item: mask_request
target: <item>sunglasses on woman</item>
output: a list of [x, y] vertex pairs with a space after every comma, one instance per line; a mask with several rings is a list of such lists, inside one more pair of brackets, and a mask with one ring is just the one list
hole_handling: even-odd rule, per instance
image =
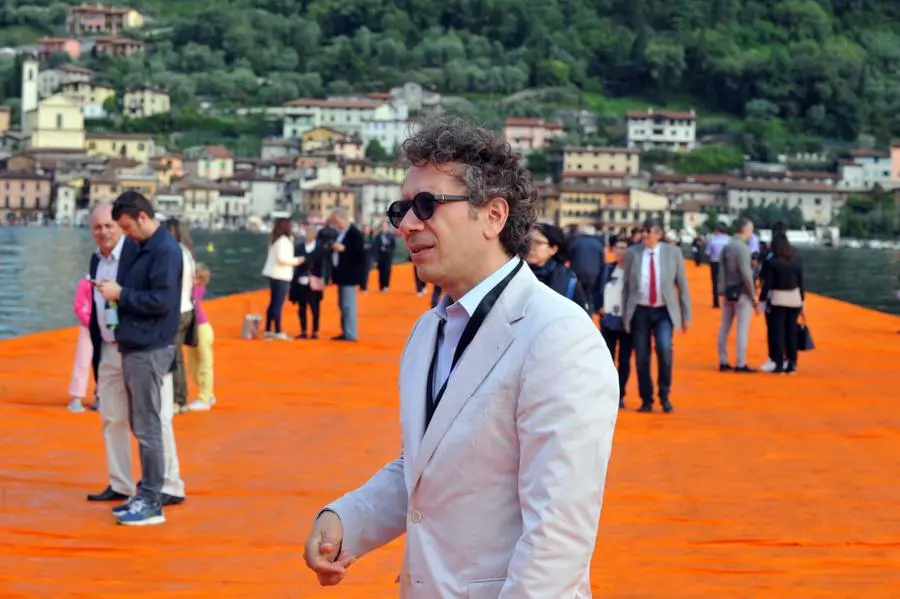
[[393, 202], [387, 209], [387, 217], [393, 227], [399, 229], [403, 219], [411, 208], [417, 218], [422, 221], [426, 221], [433, 217], [438, 204], [449, 202], [467, 201], [469, 196], [461, 195], [454, 195], [436, 194], [429, 192], [420, 192], [414, 196], [411, 200], [401, 200]]

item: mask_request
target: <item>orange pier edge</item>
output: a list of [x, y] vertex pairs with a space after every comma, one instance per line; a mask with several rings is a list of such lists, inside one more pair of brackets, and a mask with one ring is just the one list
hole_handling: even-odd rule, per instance
[[[362, 482], [400, 449], [396, 385], [398, 355], [414, 320], [427, 306], [427, 297], [415, 297], [410, 266], [397, 266], [391, 293], [360, 296], [360, 344], [339, 344], [326, 339], [338, 331], [335, 291], [326, 291], [321, 341], [253, 342], [238, 339], [243, 313], [264, 311], [267, 294], [257, 291], [205, 303], [216, 332], [217, 407], [211, 412], [176, 417], [177, 442], [189, 499], [181, 506], [167, 509], [166, 525], [138, 529], [116, 526], [107, 505], [89, 504], [83, 496], [105, 486], [105, 469], [99, 418], [96, 413], [71, 414], [64, 408], [77, 331], [73, 328], [0, 341], [0, 597], [135, 598], [229, 597], [374, 599], [396, 597], [402, 540], [361, 559], [338, 588], [320, 589], [302, 563], [302, 547], [312, 517], [321, 505]], [[593, 571], [594, 596], [610, 598], [900, 598], [900, 373], [900, 318], [817, 296], [809, 297], [807, 311], [817, 350], [801, 355], [799, 373], [793, 376], [718, 374], [715, 339], [720, 314], [709, 307], [708, 269], [688, 266], [696, 317], [690, 332], [675, 339], [674, 415], [637, 415], [635, 377], [628, 390], [629, 411], [620, 413]], [[760, 315], [752, 322], [751, 364], [765, 361], [764, 321]], [[285, 306], [287, 332], [298, 332], [294, 310]]]

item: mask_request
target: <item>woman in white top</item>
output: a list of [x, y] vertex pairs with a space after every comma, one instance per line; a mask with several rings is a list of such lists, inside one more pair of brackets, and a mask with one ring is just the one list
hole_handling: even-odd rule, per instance
[[281, 317], [284, 304], [294, 272], [294, 268], [304, 262], [304, 257], [295, 257], [291, 220], [286, 218], [277, 218], [273, 225], [267, 259], [262, 274], [268, 278], [270, 287], [270, 299], [266, 314], [266, 321], [265, 338], [290, 339], [281, 329]]
[[196, 269], [192, 242], [187, 228], [182, 222], [175, 218], [169, 218], [166, 222], [166, 228], [179, 244], [182, 250], [183, 266], [181, 288], [181, 317], [175, 343], [176, 369], [173, 375], [175, 413], [181, 413], [187, 405], [188, 389], [183, 350], [186, 335], [193, 322], [194, 316], [194, 308], [191, 294]]

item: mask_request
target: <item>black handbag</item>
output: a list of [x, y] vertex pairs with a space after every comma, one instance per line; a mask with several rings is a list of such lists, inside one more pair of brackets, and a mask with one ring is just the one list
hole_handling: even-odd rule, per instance
[[816, 348], [809, 327], [805, 324], [798, 325], [797, 334], [797, 347], [798, 351], [810, 351]]
[[192, 301], [191, 320], [185, 331], [185, 334], [183, 344], [189, 347], [197, 347], [198, 341], [197, 327], [198, 325], [196, 315], [196, 304]]
[[728, 301], [732, 302], [736, 302], [740, 300], [743, 290], [743, 283], [740, 284], [727, 286], [724, 292], [724, 298]]

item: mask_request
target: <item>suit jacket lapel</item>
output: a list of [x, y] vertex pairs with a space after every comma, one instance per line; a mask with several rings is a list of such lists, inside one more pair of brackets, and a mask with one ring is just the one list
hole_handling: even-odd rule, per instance
[[[471, 397], [507, 350], [514, 339], [512, 324], [523, 317], [529, 286], [539, 284], [530, 269], [524, 267], [510, 283], [484, 321], [481, 328], [459, 361], [449, 380], [447, 387], [427, 429], [422, 437], [412, 462], [412, 490], [440, 442]], [[424, 425], [424, 405], [425, 381], [418, 390], [421, 407], [417, 412], [411, 412], [419, 431]], [[434, 345], [434, 332], [429, 337], [431, 341], [427, 357], [422, 366], [427, 376], [428, 365]]]
[[428, 313], [427, 319], [423, 321], [418, 330], [414, 339], [410, 339], [408, 366], [404, 366], [403, 383], [401, 387], [402, 396], [401, 401], [406, 404], [404, 411], [408, 419], [406, 423], [407, 438], [404, 442], [404, 453], [412, 461], [418, 453], [422, 439], [425, 419], [425, 392], [428, 376], [428, 372], [434, 349], [439, 317], [433, 313]]

